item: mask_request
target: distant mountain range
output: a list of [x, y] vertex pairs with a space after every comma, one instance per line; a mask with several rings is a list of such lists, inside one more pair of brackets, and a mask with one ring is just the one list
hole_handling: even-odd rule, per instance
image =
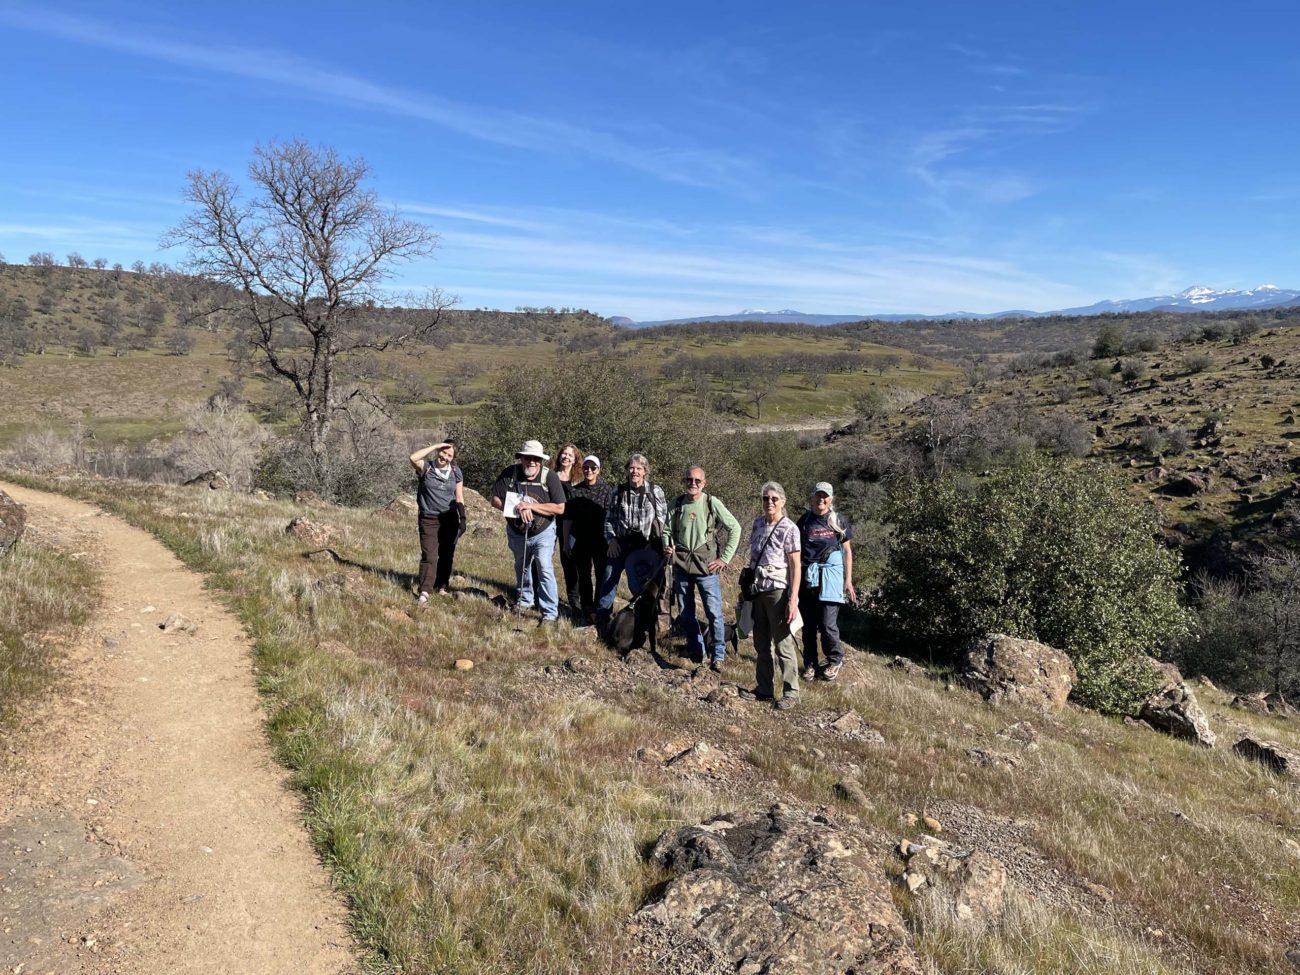
[[1086, 316], [1108, 313], [1155, 311], [1196, 312], [1281, 307], [1300, 305], [1300, 291], [1284, 289], [1272, 284], [1264, 284], [1249, 290], [1215, 289], [1203, 286], [1191, 287], [1177, 294], [1134, 299], [1106, 300], [1087, 306], [1046, 311], [1012, 310], [984, 314], [958, 311], [939, 315], [909, 314], [810, 314], [791, 309], [776, 310], [748, 309], [735, 314], [704, 316], [671, 320], [639, 322], [621, 316], [610, 319], [615, 325], [630, 328], [717, 321], [755, 321], [794, 324], [829, 325], [866, 320], [890, 321], [1007, 318], [1011, 317]]

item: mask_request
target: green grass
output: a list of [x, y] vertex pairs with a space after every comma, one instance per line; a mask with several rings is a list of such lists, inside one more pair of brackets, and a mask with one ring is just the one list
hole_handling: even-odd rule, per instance
[[[961, 810], [1020, 826], [1044, 888], [1078, 890], [1085, 879], [1110, 890], [1114, 908], [1087, 914], [1030, 886], [1005, 923], [974, 940], [949, 928], [923, 904], [907, 903], [926, 962], [939, 973], [1165, 972], [1186, 970], [1189, 956], [1214, 973], [1282, 972], [1281, 952], [1300, 934], [1283, 919], [1300, 917], [1291, 839], [1300, 839], [1300, 814], [1292, 787], [1220, 749], [1208, 752], [1074, 708], [1051, 720], [1031, 718], [1042, 734], [1037, 750], [1020, 752], [996, 734], [1020, 715], [991, 709], [970, 693], [888, 669], [881, 658], [855, 653], [841, 683], [808, 687], [793, 718], [755, 707], [717, 714], [654, 674], [628, 673], [583, 632], [563, 626], [547, 636], [482, 602], [439, 601], [418, 613], [406, 588], [418, 557], [414, 528], [369, 514], [158, 486], [85, 482], [71, 486], [153, 531], [224, 592], [252, 634], [273, 743], [304, 794], [311, 833], [352, 905], [354, 926], [378, 970], [413, 972], [622, 972], [621, 924], [660, 879], [642, 858], [646, 846], [667, 826], [780, 798], [804, 807], [856, 812], [886, 842], [910, 833], [899, 820], [905, 812], [938, 812], [952, 835], [980, 830]], [[685, 778], [634, 758], [639, 747], [678, 747], [703, 738], [732, 760], [735, 772], [719, 779]], [[454, 583], [505, 592], [511, 583], [503, 539], [494, 533], [465, 538]], [[336, 524], [347, 565], [307, 561], [281, 529], [293, 514]], [[808, 710], [853, 707], [886, 737], [885, 747], [849, 741], [793, 723]], [[833, 784], [847, 776], [858, 779], [875, 808], [850, 810], [833, 799]], [[965, 753], [974, 745], [1017, 754], [1016, 770], [980, 766]], [[1233, 720], [1300, 747], [1298, 731], [1233, 711]], [[571, 679], [562, 662], [576, 652], [597, 662], [595, 679]], [[752, 662], [730, 663], [731, 679], [752, 680]], [[1212, 713], [1226, 710], [1223, 697], [1203, 691]], [[467, 674], [450, 667], [462, 655], [477, 661]]]
[[84, 555], [63, 551], [30, 530], [0, 561], [0, 726], [8, 730], [22, 724], [23, 705], [38, 696], [56, 676], [61, 650], [89, 618], [98, 601], [98, 576]]

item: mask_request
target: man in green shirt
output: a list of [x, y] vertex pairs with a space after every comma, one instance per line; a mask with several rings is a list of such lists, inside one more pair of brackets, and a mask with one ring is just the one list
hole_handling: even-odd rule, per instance
[[[699, 590], [708, 626], [711, 670], [719, 671], [725, 658], [725, 644], [720, 575], [735, 554], [741, 535], [739, 523], [720, 500], [705, 493], [706, 478], [703, 468], [693, 464], [682, 477], [684, 492], [669, 507], [664, 527], [663, 543], [666, 555], [674, 568], [672, 593], [678, 619], [686, 639], [688, 652], [693, 660], [704, 661], [704, 647], [695, 611], [695, 590]], [[718, 528], [726, 534], [725, 544], [719, 544]]]

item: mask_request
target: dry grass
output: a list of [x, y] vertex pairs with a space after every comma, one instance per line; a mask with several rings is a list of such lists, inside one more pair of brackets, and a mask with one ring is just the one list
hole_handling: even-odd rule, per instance
[[[653, 675], [603, 682], [563, 673], [567, 656], [604, 654], [587, 633], [563, 626], [548, 635], [479, 601], [439, 601], [418, 613], [407, 589], [419, 555], [413, 527], [339, 509], [309, 509], [206, 491], [89, 483], [76, 488], [154, 531], [227, 594], [253, 635], [273, 740], [306, 797], [310, 829], [353, 906], [354, 924], [378, 968], [414, 972], [619, 972], [625, 968], [615, 954], [620, 924], [659, 879], [643, 860], [646, 845], [671, 824], [777, 798], [811, 807], [833, 803], [834, 782], [856, 776], [875, 808], [857, 811], [884, 842], [903, 836], [902, 813], [932, 812], [956, 842], [982, 844], [1009, 862], [1020, 892], [1005, 923], [974, 938], [959, 932], [926, 903], [909, 903], [921, 950], [934, 972], [1283, 972], [1282, 952], [1300, 938], [1300, 851], [1300, 789], [1233, 757], [1226, 748], [1208, 752], [1074, 708], [1051, 720], [1031, 718], [1041, 733], [1037, 749], [1024, 751], [997, 734], [1021, 715], [994, 710], [966, 691], [889, 669], [879, 657], [857, 654], [839, 684], [806, 687], [802, 707], [786, 716], [757, 707], [719, 713]], [[679, 776], [634, 759], [638, 747], [704, 738], [730, 757], [735, 770], [717, 780]], [[470, 535], [458, 556], [459, 584], [504, 592], [511, 582], [503, 539]], [[347, 565], [307, 561], [281, 528], [296, 513], [337, 525]], [[810, 711], [851, 706], [885, 735], [885, 746], [843, 740], [798, 723]], [[1300, 733], [1286, 723], [1228, 711], [1221, 695], [1202, 692], [1228, 749], [1234, 723], [1300, 748]], [[1018, 767], [983, 766], [966, 754], [972, 746], [1012, 754]], [[731, 663], [729, 677], [744, 682], [753, 664]], [[450, 669], [458, 655], [478, 662], [467, 674]], [[1087, 884], [1104, 886], [1111, 902], [1098, 900]]]
[[20, 722], [23, 702], [39, 693], [55, 675], [59, 650], [87, 619], [98, 599], [98, 581], [93, 567], [81, 556], [62, 551], [30, 529], [18, 545], [0, 559], [0, 725], [12, 726]]

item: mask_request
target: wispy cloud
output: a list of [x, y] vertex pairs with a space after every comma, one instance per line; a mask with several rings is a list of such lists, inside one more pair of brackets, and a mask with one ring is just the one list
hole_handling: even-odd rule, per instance
[[447, 99], [427, 92], [406, 90], [324, 67], [285, 51], [163, 38], [146, 30], [123, 30], [118, 24], [51, 12], [17, 8], [0, 11], [0, 20], [12, 26], [82, 44], [216, 74], [235, 76], [272, 84], [306, 98], [336, 102], [425, 121], [485, 142], [548, 153], [577, 151], [673, 182], [748, 193], [759, 174], [755, 162], [724, 149], [668, 143], [638, 144], [614, 134], [558, 120]]

